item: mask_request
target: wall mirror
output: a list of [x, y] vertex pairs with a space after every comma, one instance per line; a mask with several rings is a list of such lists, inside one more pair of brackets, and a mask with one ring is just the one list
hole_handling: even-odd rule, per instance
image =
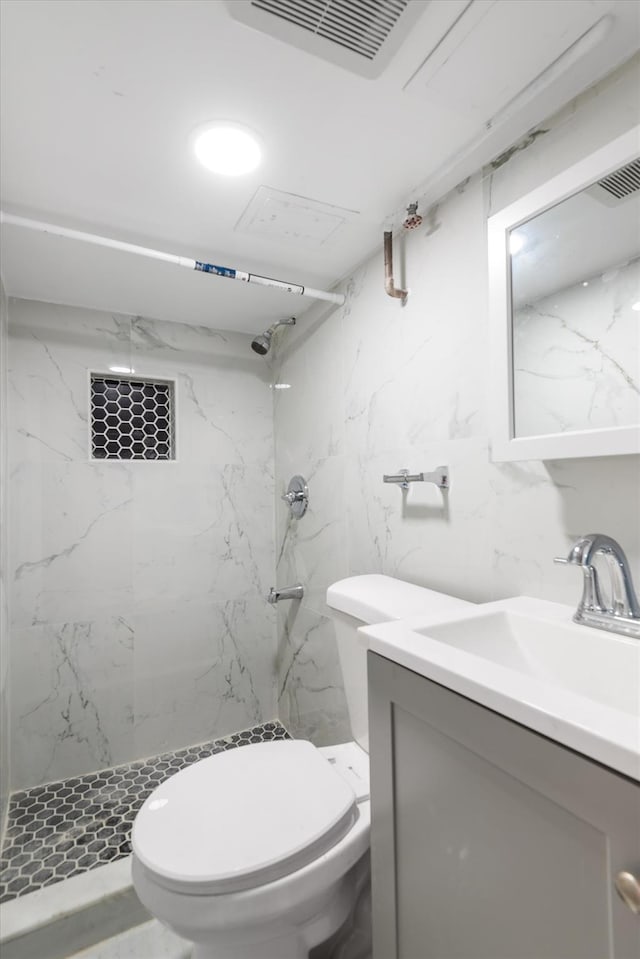
[[494, 461], [616, 455], [640, 452], [640, 127], [636, 127], [489, 219], [490, 330], [492, 413], [492, 457]]

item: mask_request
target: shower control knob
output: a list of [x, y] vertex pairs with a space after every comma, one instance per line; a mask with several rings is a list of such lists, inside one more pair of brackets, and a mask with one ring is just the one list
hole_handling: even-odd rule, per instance
[[306, 498], [303, 491], [292, 492], [294, 491], [288, 491], [287, 493], [283, 494], [281, 498], [291, 506], [297, 502], [303, 501]]
[[295, 475], [290, 481], [286, 492], [280, 497], [288, 505], [292, 515], [298, 519], [302, 517], [307, 510], [309, 499], [309, 493], [307, 484], [304, 478], [300, 475]]

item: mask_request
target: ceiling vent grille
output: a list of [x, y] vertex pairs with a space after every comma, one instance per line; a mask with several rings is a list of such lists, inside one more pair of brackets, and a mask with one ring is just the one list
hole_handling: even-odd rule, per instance
[[[373, 78], [381, 74], [428, 6], [429, 0], [226, 0], [226, 7], [231, 17], [261, 32], [276, 38], [299, 50], [315, 55], [363, 76]], [[274, 49], [274, 58], [279, 55]]]
[[640, 157], [610, 175], [598, 181], [598, 185], [613, 197], [618, 200], [622, 200], [640, 188]]
[[408, 5], [408, 0], [252, 0], [252, 6], [311, 32], [369, 60], [373, 60]]

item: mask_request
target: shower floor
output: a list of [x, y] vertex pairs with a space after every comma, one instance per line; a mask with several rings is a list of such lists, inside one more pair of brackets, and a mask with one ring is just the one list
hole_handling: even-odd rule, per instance
[[169, 776], [197, 761], [222, 751], [257, 742], [290, 738], [286, 729], [278, 722], [269, 722], [221, 739], [73, 778], [39, 786], [11, 795], [0, 867], [0, 904], [126, 856], [131, 852], [130, 833], [137, 811], [150, 793]]

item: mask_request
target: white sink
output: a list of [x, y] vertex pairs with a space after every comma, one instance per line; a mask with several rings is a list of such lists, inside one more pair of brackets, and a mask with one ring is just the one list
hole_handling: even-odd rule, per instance
[[524, 597], [476, 606], [447, 620], [424, 617], [360, 629], [364, 641], [371, 650], [612, 767], [640, 781], [640, 641], [572, 623], [573, 608]]
[[559, 686], [606, 706], [632, 714], [638, 715], [638, 655], [639, 645], [636, 640], [618, 637], [568, 621], [559, 622], [508, 610], [495, 610], [460, 621], [416, 629], [417, 633], [488, 660], [546, 683]]

